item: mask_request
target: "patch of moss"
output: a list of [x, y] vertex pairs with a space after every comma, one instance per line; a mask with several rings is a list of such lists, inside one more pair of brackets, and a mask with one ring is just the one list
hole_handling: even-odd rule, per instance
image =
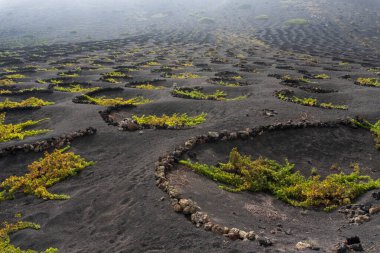
[[269, 18], [269, 16], [264, 14], [258, 16], [256, 16], [255, 19], [258, 20], [268, 20]]
[[184, 72], [186, 73], [180, 73], [178, 74], [168, 73], [163, 76], [167, 78], [180, 79], [196, 79], [201, 78], [201, 76], [188, 72]]
[[207, 17], [203, 17], [198, 20], [199, 22], [199, 23], [203, 24], [207, 24], [209, 25], [214, 24], [216, 23], [214, 19], [212, 18]]
[[197, 89], [174, 89], [172, 92], [173, 95], [176, 96], [193, 99], [202, 100], [213, 100], [224, 101], [241, 100], [246, 98], [246, 96], [240, 96], [235, 98], [227, 99], [227, 93], [223, 91], [217, 90], [214, 93], [210, 94], [203, 93], [201, 90]]
[[8, 79], [21, 79], [26, 77], [25, 75], [19, 74], [9, 74], [11, 75], [6, 75], [5, 78]]
[[38, 107], [50, 105], [54, 104], [54, 102], [45, 101], [41, 99], [39, 99], [35, 97], [31, 97], [31, 98], [26, 99], [19, 102], [12, 101], [6, 98], [4, 102], [0, 102], [0, 110], [7, 109], [17, 108], [30, 107], [34, 107], [38, 108]]
[[135, 86], [135, 88], [139, 89], [152, 90], [156, 90], [165, 89], [165, 87], [163, 86], [155, 86], [151, 84], [147, 83], [148, 84], [143, 84]]
[[139, 105], [149, 103], [153, 101], [142, 97], [141, 96], [132, 98], [127, 100], [123, 98], [117, 97], [119, 98], [114, 98], [96, 97], [92, 97], [87, 95], [83, 95], [83, 98], [88, 101], [94, 104], [105, 106], [127, 105]]
[[373, 124], [366, 120], [358, 120], [352, 119], [352, 122], [356, 125], [358, 126], [369, 130], [374, 134], [376, 143], [376, 148], [380, 150], [380, 120]]
[[46, 129], [38, 130], [24, 130], [24, 129], [37, 124], [46, 120], [48, 119], [43, 119], [35, 121], [30, 120], [22, 123], [16, 124], [5, 124], [5, 120], [6, 114], [1, 112], [0, 117], [0, 142], [6, 142], [15, 139], [23, 140], [25, 137], [37, 135], [45, 133], [51, 130]]
[[368, 69], [368, 71], [372, 72], [378, 75], [380, 75], [380, 68], [370, 68], [372, 69]]
[[143, 66], [143, 67], [148, 68], [149, 67], [160, 66], [162, 65], [158, 62], [154, 61], [149, 61], [151, 62], [146, 62]]
[[57, 74], [61, 77], [63, 77], [74, 78], [79, 77], [79, 74], [74, 72], [67, 72], [65, 73], [61, 73]]
[[82, 158], [82, 157], [71, 152], [65, 152], [70, 148], [67, 147], [63, 149], [56, 149], [51, 153], [45, 152], [43, 157], [29, 165], [28, 166], [29, 173], [22, 176], [11, 176], [5, 179], [0, 185], [3, 190], [0, 194], [0, 200], [9, 200], [14, 199], [14, 193], [21, 192], [27, 195], [33, 195], [39, 198], [53, 200], [62, 200], [71, 198], [67, 195], [50, 193], [47, 189], [57, 183], [69, 177], [75, 176], [80, 171], [94, 164], [93, 162], [89, 162]]
[[[2, 227], [0, 229], [0, 251], [3, 253], [38, 253], [38, 251], [33, 250], [29, 249], [27, 250], [23, 250], [18, 247], [14, 246], [16, 245], [11, 244], [9, 235], [21, 230], [28, 229], [40, 230], [40, 225], [34, 223], [21, 221], [16, 222], [18, 223], [11, 224], [4, 222]], [[49, 248], [44, 251], [39, 252], [41, 253], [57, 253], [59, 249], [53, 248]]]
[[126, 77], [128, 76], [124, 73], [115, 71], [114, 72], [110, 72], [103, 74], [102, 74], [104, 78], [121, 78]]
[[95, 87], [89, 88], [83, 87], [79, 84], [70, 84], [69, 87], [67, 87], [55, 86], [54, 89], [55, 90], [64, 92], [77, 93], [79, 92], [84, 93], [95, 91], [99, 89], [101, 87]]
[[300, 104], [305, 106], [322, 107], [320, 108], [330, 109], [334, 109], [347, 110], [349, 106], [343, 105], [335, 105], [331, 103], [319, 103], [317, 99], [313, 98], [300, 98], [293, 95], [293, 93], [287, 90], [283, 90], [285, 91], [280, 91], [275, 94], [278, 99], [285, 101]]
[[285, 22], [285, 25], [305, 25], [309, 24], [309, 21], [305, 19], [299, 18], [295, 19], [290, 19]]
[[364, 86], [379, 87], [380, 87], [380, 82], [378, 78], [357, 78], [356, 82], [354, 83], [356, 84]]
[[380, 179], [374, 180], [370, 176], [361, 175], [358, 164], [352, 164], [353, 172], [350, 174], [338, 173], [340, 174], [331, 174], [322, 180], [320, 175], [316, 174], [308, 178], [304, 176], [298, 171], [294, 172], [294, 164], [290, 164], [287, 160], [283, 166], [276, 161], [261, 157], [255, 160], [248, 156], [241, 155], [235, 147], [231, 152], [227, 163], [221, 163], [217, 166], [211, 166], [184, 160], [180, 161], [181, 164], [215, 181], [222, 183], [221, 188], [232, 192], [246, 191], [259, 192], [267, 192], [288, 203], [294, 206], [307, 208], [310, 207], [321, 207], [328, 211], [333, 209], [338, 206], [350, 204], [353, 200], [369, 190], [380, 188]]
[[328, 79], [331, 77], [329, 75], [325, 74], [316, 74], [318, 75], [314, 75], [313, 78], [318, 79]]
[[7, 86], [13, 85], [17, 83], [13, 80], [11, 79], [0, 79], [0, 85]]
[[162, 116], [150, 115], [146, 116], [144, 115], [140, 117], [135, 115], [131, 117], [136, 123], [140, 125], [153, 126], [165, 128], [176, 128], [191, 127], [204, 123], [206, 119], [207, 114], [203, 113], [199, 115], [192, 117], [190, 117], [185, 113], [181, 114], [174, 114], [170, 116], [163, 114]]

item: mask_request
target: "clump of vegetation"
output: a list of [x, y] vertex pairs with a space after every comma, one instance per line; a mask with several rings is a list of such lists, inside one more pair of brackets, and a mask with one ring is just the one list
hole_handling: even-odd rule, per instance
[[46, 84], [50, 83], [54, 85], [58, 85], [63, 83], [64, 81], [60, 79], [49, 79], [45, 80], [41, 79], [37, 79], [36, 82], [40, 84]]
[[47, 132], [51, 130], [46, 129], [36, 130], [24, 130], [24, 129], [37, 124], [46, 120], [48, 119], [43, 119], [35, 121], [30, 120], [22, 123], [16, 124], [5, 124], [5, 120], [6, 114], [1, 112], [0, 117], [0, 142], [6, 142], [14, 139], [18, 139], [21, 140], [28, 136], [32, 136], [42, 134]]
[[[39, 252], [33, 250], [27, 249], [29, 250], [23, 250], [18, 247], [14, 246], [16, 245], [11, 244], [9, 235], [18, 231], [26, 229], [31, 229], [38, 230], [40, 229], [40, 225], [34, 223], [21, 221], [16, 222], [18, 223], [10, 224], [6, 222], [5, 221], [3, 225], [0, 229], [0, 251], [4, 253], [37, 253]], [[40, 252], [41, 253], [57, 253], [59, 249], [53, 248], [49, 248], [44, 251]]]
[[124, 73], [120, 72], [113, 71], [115, 72], [110, 72], [103, 74], [103, 77], [108, 78], [122, 78], [128, 76]]
[[117, 84], [121, 83], [121, 82], [114, 78], [104, 78], [103, 80], [110, 83]]
[[0, 79], [0, 85], [7, 86], [13, 85], [17, 83], [11, 79]]
[[0, 95], [12, 94], [12, 91], [10, 90], [0, 90]]
[[152, 102], [152, 100], [146, 99], [140, 96], [132, 98], [127, 100], [123, 98], [117, 97], [118, 98], [113, 98], [97, 97], [92, 97], [87, 95], [83, 95], [83, 98], [91, 103], [104, 106], [108, 106], [125, 105], [139, 105], [148, 103]]
[[191, 62], [185, 62], [181, 64], [183, 65], [181, 66], [186, 67], [193, 67], [193, 63]]
[[136, 123], [143, 126], [145, 125], [150, 127], [152, 126], [164, 128], [174, 128], [193, 127], [200, 124], [204, 123], [206, 119], [207, 114], [205, 113], [192, 117], [190, 117], [185, 113], [181, 114], [174, 114], [170, 116], [163, 114], [162, 116], [150, 115], [146, 116], [144, 115], [140, 117], [135, 115], [131, 117]]
[[360, 195], [370, 190], [380, 188], [380, 179], [374, 180], [370, 176], [361, 175], [359, 164], [352, 164], [353, 171], [350, 175], [342, 173], [329, 175], [324, 179], [314, 171], [314, 175], [307, 178], [298, 171], [294, 172], [294, 164], [290, 164], [286, 159], [284, 166], [275, 161], [262, 157], [254, 160], [249, 156], [245, 156], [239, 153], [236, 147], [230, 152], [228, 163], [221, 163], [217, 166], [210, 166], [205, 164], [195, 163], [185, 160], [180, 161], [180, 164], [184, 165], [196, 172], [216, 181], [225, 184], [220, 186], [222, 189], [234, 192], [246, 191], [259, 192], [267, 192], [288, 203], [294, 206], [307, 208], [310, 207], [323, 207], [327, 212], [339, 206], [349, 204]]
[[154, 61], [151, 61], [146, 63], [142, 66], [146, 68], [149, 67], [160, 66], [162, 65], [158, 62]]
[[75, 154], [72, 152], [65, 152], [70, 148], [68, 147], [61, 149], [56, 149], [51, 153], [45, 152], [43, 157], [29, 165], [28, 166], [29, 173], [22, 176], [11, 176], [5, 179], [0, 185], [3, 190], [0, 194], [0, 201], [14, 199], [14, 193], [21, 192], [27, 195], [33, 195], [39, 198], [53, 200], [62, 200], [71, 198], [67, 195], [50, 193], [47, 189], [57, 183], [69, 177], [75, 176], [80, 171], [94, 164], [95, 163], [87, 161], [80, 156]]
[[221, 80], [223, 81], [219, 81], [215, 83], [222, 86], [231, 87], [237, 87], [241, 86], [241, 84], [237, 82], [231, 82], [225, 81]]
[[180, 79], [196, 79], [201, 78], [201, 76], [188, 72], [184, 72], [186, 73], [173, 74], [175, 73], [168, 73], [163, 76], [167, 78]]
[[313, 98], [300, 98], [293, 95], [293, 93], [287, 90], [283, 90], [283, 91], [276, 92], [276, 97], [280, 99], [281, 100], [299, 104], [306, 106], [320, 107], [323, 108], [330, 109], [334, 109], [347, 110], [349, 106], [343, 105], [335, 105], [331, 103], [319, 103], [317, 99]]
[[314, 75], [313, 78], [318, 79], [328, 79], [331, 77], [329, 75], [325, 74], [316, 74], [318, 75]]
[[356, 82], [354, 83], [360, 85], [365, 86], [380, 87], [380, 82], [378, 78], [357, 78]]
[[269, 16], [265, 14], [261, 14], [263, 15], [256, 16], [255, 19], [258, 20], [268, 20], [269, 18]]
[[203, 17], [198, 20], [199, 22], [199, 23], [203, 24], [207, 24], [209, 25], [214, 24], [216, 23], [214, 19], [212, 18], [207, 17]]
[[282, 80], [287, 83], [312, 83], [309, 79], [302, 76], [303, 77], [295, 78], [289, 75], [285, 75], [281, 77], [281, 81]]
[[371, 72], [372, 72], [378, 75], [380, 75], [380, 68], [371, 68], [367, 70]]
[[380, 150], [380, 120], [373, 124], [366, 120], [358, 120], [352, 119], [352, 122], [356, 125], [358, 126], [369, 130], [374, 134], [376, 143], [376, 148]]
[[64, 92], [77, 93], [79, 92], [84, 93], [95, 91], [99, 89], [101, 87], [83, 87], [79, 84], [70, 84], [69, 87], [67, 87], [55, 86], [54, 89], [55, 90]]
[[35, 97], [30, 97], [32, 98], [29, 98], [20, 102], [10, 101], [12, 100], [7, 99], [6, 98], [4, 102], [0, 102], [0, 110], [18, 108], [30, 107], [34, 107], [38, 108], [42, 106], [45, 106], [54, 104], [54, 102], [45, 101], [41, 99], [39, 99]]
[[309, 24], [309, 21], [305, 19], [299, 18], [295, 19], [290, 19], [285, 22], [285, 25], [305, 25]]
[[246, 98], [246, 96], [240, 96], [235, 98], [227, 99], [227, 93], [223, 91], [217, 90], [214, 93], [210, 94], [203, 93], [200, 89], [174, 89], [171, 93], [175, 96], [200, 100], [211, 100], [226, 101], [237, 100], [241, 100]]
[[26, 76], [21, 74], [9, 74], [11, 75], [6, 75], [5, 78], [8, 79], [19, 79], [26, 78]]
[[151, 84], [147, 83], [148, 84], [143, 84], [135, 86], [135, 88], [139, 89], [152, 90], [156, 90], [165, 89], [165, 87], [163, 86], [155, 86]]
[[59, 73], [58, 75], [62, 77], [74, 78], [79, 77], [79, 74], [74, 72], [67, 72], [63, 73]]

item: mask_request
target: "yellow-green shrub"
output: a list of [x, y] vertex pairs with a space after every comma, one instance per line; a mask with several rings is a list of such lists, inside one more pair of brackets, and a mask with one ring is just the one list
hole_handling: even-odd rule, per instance
[[135, 86], [135, 88], [139, 89], [152, 90], [158, 90], [166, 88], [162, 86], [155, 86], [151, 84], [147, 83], [148, 84], [144, 84]]
[[[23, 250], [11, 244], [9, 235], [18, 231], [26, 229], [31, 229], [38, 230], [40, 229], [40, 225], [34, 223], [28, 222], [19, 221], [19, 222], [12, 224], [5, 222], [4, 223], [2, 228], [0, 228], [0, 252], [5, 253], [38, 253], [38, 252], [33, 250], [27, 249], [29, 250]], [[39, 253], [57, 253], [58, 249], [54, 248], [50, 248], [43, 251]]]
[[191, 127], [204, 123], [206, 119], [207, 114], [203, 113], [199, 115], [193, 117], [189, 117], [186, 113], [182, 114], [174, 114], [171, 116], [164, 114], [162, 116], [150, 115], [146, 116], [144, 115], [140, 117], [135, 115], [131, 118], [136, 121], [137, 124], [141, 125], [145, 125], [163, 127]]
[[334, 109], [347, 110], [348, 108], [348, 106], [344, 105], [335, 105], [331, 103], [319, 103], [317, 99], [313, 98], [300, 98], [295, 96], [291, 96], [291, 97], [283, 91], [279, 91], [281, 92], [276, 92], [275, 96], [281, 100], [299, 104], [307, 106], [319, 107], [329, 109]]
[[8, 86], [11, 85], [15, 84], [17, 82], [15, 82], [11, 79], [0, 79], [0, 85]]
[[355, 83], [359, 85], [366, 86], [380, 87], [380, 82], [378, 78], [357, 78], [356, 82]]
[[50, 105], [54, 104], [53, 102], [45, 101], [44, 100], [33, 97], [26, 99], [19, 102], [12, 101], [6, 98], [4, 102], [0, 102], [0, 110], [5, 109], [17, 108], [30, 107], [38, 107]]
[[87, 100], [94, 104], [105, 106], [127, 105], [139, 105], [148, 103], [152, 102], [152, 100], [146, 99], [140, 96], [132, 98], [127, 100], [123, 98], [118, 97], [116, 98], [94, 97], [92, 97], [87, 95], [82, 96]]
[[34, 162], [28, 166], [29, 173], [22, 176], [11, 176], [5, 179], [0, 185], [3, 190], [0, 194], [0, 200], [13, 199], [16, 192], [22, 192], [27, 195], [33, 195], [39, 198], [48, 199], [58, 199], [62, 200], [70, 197], [63, 194], [55, 194], [48, 192], [47, 188], [67, 178], [75, 175], [80, 171], [94, 164], [93, 162], [89, 162], [82, 158], [82, 157], [71, 152], [66, 152], [68, 147], [60, 150], [58, 148], [51, 153], [45, 152], [44, 157]]
[[43, 119], [36, 121], [34, 121], [30, 120], [22, 123], [16, 124], [4, 124], [5, 120], [5, 113], [1, 113], [3, 114], [0, 114], [0, 142], [6, 142], [10, 140], [17, 139], [21, 140], [28, 136], [32, 136], [45, 133], [51, 130], [46, 129], [36, 130], [28, 130], [24, 131], [24, 129], [28, 127], [33, 126], [43, 121], [44, 121], [48, 119]]
[[174, 89], [171, 93], [175, 96], [200, 100], [209, 100], [228, 101], [245, 99], [247, 97], [245, 96], [241, 96], [229, 99], [226, 98], [228, 94], [223, 91], [217, 90], [214, 93], [210, 94], [203, 93], [202, 91], [195, 89], [189, 90], [191, 89]]
[[54, 87], [54, 90], [65, 92], [75, 93], [79, 92], [83, 92], [83, 93], [95, 91], [99, 89], [100, 87], [85, 88], [78, 84], [70, 84], [69, 87], [65, 87], [57, 86]]
[[374, 134], [376, 143], [376, 148], [380, 150], [380, 120], [375, 123], [376, 124], [371, 124], [369, 121], [365, 120], [357, 121], [359, 120], [352, 119], [352, 122], [356, 125], [369, 130]]
[[216, 181], [224, 184], [220, 188], [233, 192], [245, 191], [246, 190], [256, 192], [267, 192], [292, 205], [300, 207], [322, 207], [326, 210], [331, 210], [341, 205], [349, 204], [356, 198], [367, 191], [374, 189], [380, 188], [380, 179], [374, 180], [370, 176], [361, 175], [358, 164], [353, 164], [354, 170], [351, 174], [338, 173], [340, 174], [330, 174], [323, 181], [319, 175], [314, 175], [308, 178], [302, 175], [299, 171], [293, 172], [295, 166], [287, 161], [282, 165], [275, 161], [261, 157], [255, 160], [248, 156], [241, 155], [235, 147], [231, 152], [227, 163], [220, 163], [219, 166], [210, 166], [205, 164], [195, 163], [184, 160], [180, 161], [180, 164], [184, 165], [196, 172]]

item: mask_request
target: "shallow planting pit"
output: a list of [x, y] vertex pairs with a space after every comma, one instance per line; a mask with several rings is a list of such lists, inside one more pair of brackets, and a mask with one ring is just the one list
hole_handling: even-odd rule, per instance
[[[194, 224], [203, 229], [212, 231], [218, 234], [223, 234], [232, 239], [246, 239], [251, 230], [256, 234], [255, 239], [259, 241], [266, 237], [278, 246], [293, 249], [297, 242], [304, 240], [304, 231], [308, 231], [308, 239], [313, 241], [319, 248], [329, 248], [339, 240], [338, 228], [345, 230], [346, 226], [342, 228], [342, 224], [357, 224], [349, 227], [350, 232], [372, 241], [376, 227], [370, 220], [378, 218], [372, 208], [379, 206], [371, 193], [379, 191], [374, 189], [380, 187], [378, 179], [380, 175], [378, 165], [380, 161], [379, 151], [374, 147], [373, 137], [369, 131], [353, 127], [349, 120], [340, 122], [320, 123], [281, 124], [234, 132], [227, 131], [210, 132], [206, 135], [191, 138], [183, 146], [178, 148], [168, 156], [161, 158], [156, 168], [157, 185], [171, 196], [173, 209], [190, 217]], [[242, 186], [239, 190], [234, 185], [234, 180], [242, 174], [234, 167], [245, 163], [230, 154], [235, 150], [242, 155], [250, 157], [254, 164], [265, 171], [265, 164], [271, 166], [275, 164], [291, 168], [288, 172], [292, 174], [296, 173], [305, 180], [315, 180], [314, 183], [302, 185], [304, 190], [309, 193], [315, 190], [317, 194], [311, 196], [313, 200], [322, 199], [317, 193], [325, 193], [327, 202], [304, 202], [298, 207], [303, 197], [296, 195], [289, 195], [295, 202], [285, 200], [280, 192], [271, 192], [271, 187], [261, 189], [257, 186], [268, 186], [259, 173], [251, 173], [249, 178], [256, 184]], [[354, 213], [353, 217], [346, 216], [344, 212], [348, 208], [370, 205], [362, 214]], [[345, 195], [355, 183], [373, 184], [366, 190], [360, 186], [360, 193]], [[348, 186], [332, 180], [330, 178], [345, 178], [354, 182]], [[324, 191], [334, 182], [338, 186], [335, 192]], [[243, 232], [236, 237], [230, 235], [236, 227]], [[319, 189], [315, 188], [318, 180], [327, 184]], [[203, 223], [197, 219], [200, 213], [207, 216]], [[329, 196], [346, 196], [339, 202]], [[368, 221], [365, 232], [358, 226]], [[224, 173], [217, 173], [217, 168], [222, 168], [224, 165]], [[286, 178], [285, 173], [273, 181]], [[199, 163], [196, 169], [188, 164]], [[189, 209], [183, 202], [192, 202]], [[346, 191], [338, 192], [342, 184]], [[273, 183], [268, 175], [267, 182]], [[364, 177], [357, 181], [352, 178]], [[219, 163], [225, 163], [220, 167]]]

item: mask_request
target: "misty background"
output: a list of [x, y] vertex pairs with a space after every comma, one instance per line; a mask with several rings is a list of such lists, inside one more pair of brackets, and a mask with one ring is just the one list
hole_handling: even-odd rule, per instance
[[[119, 0], [0, 0], [0, 48], [40, 45], [74, 42], [117, 39], [144, 34], [158, 34], [165, 40], [190, 34], [195, 39], [201, 33], [206, 33], [211, 41], [216, 31], [247, 32], [266, 42], [270, 36], [288, 28], [284, 25], [288, 19], [306, 19], [314, 29], [323, 29], [324, 33], [334, 31], [345, 36], [337, 39], [345, 43], [356, 40], [372, 49], [378, 50], [380, 46], [380, 0], [374, 0], [268, 0]], [[293, 43], [298, 43], [296, 37]], [[309, 31], [305, 30], [306, 36]]]

